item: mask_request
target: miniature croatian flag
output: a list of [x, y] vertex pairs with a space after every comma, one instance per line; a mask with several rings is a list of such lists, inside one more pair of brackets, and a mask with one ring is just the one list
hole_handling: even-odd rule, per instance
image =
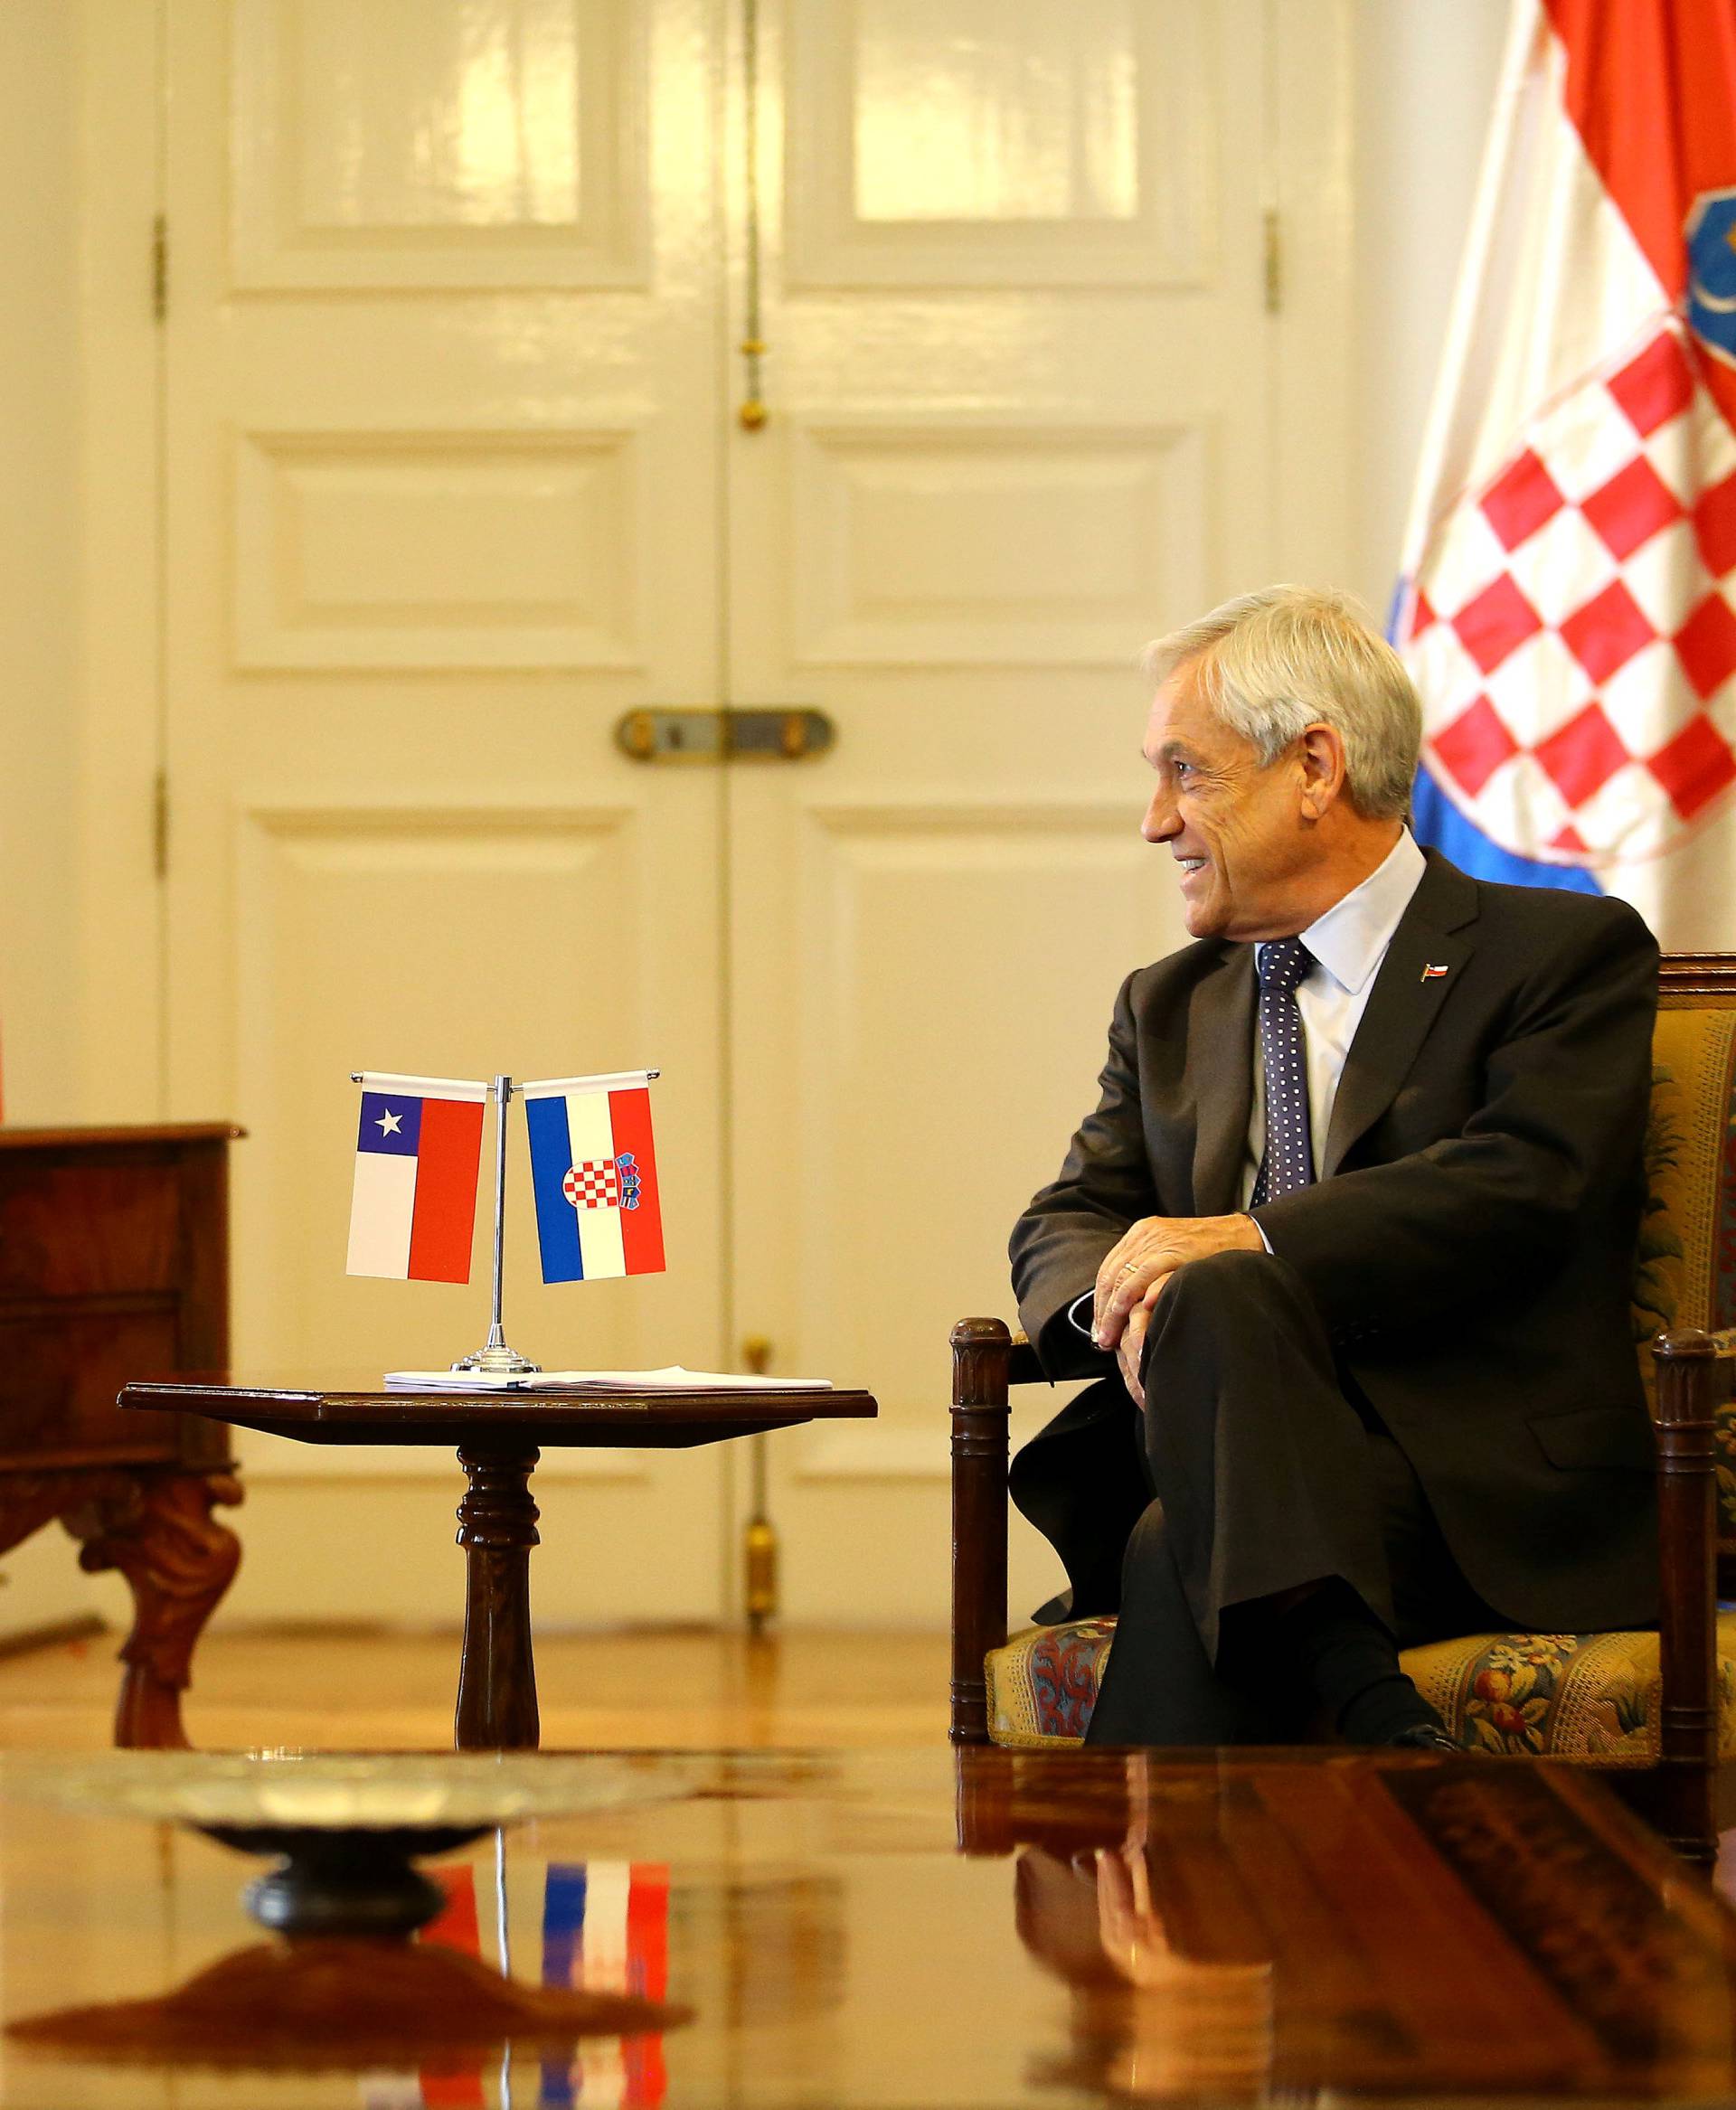
[[658, 1071], [645, 1070], [524, 1084], [524, 1088], [542, 1273], [545, 1284], [661, 1272], [665, 1259], [648, 1090]]
[[460, 1283], [468, 1282], [486, 1083], [358, 1072], [363, 1088], [346, 1271], [353, 1275]]

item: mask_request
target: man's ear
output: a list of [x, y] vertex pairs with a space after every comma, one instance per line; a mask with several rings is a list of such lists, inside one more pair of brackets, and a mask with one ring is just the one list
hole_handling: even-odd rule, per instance
[[1305, 818], [1316, 822], [1322, 819], [1343, 791], [1345, 778], [1344, 749], [1341, 733], [1333, 726], [1321, 722], [1308, 727], [1299, 739], [1298, 750], [1302, 771], [1301, 811]]

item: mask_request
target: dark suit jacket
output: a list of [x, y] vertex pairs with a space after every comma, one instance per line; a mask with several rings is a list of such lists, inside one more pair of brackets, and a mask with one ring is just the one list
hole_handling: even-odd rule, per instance
[[[1618, 900], [1476, 881], [1435, 852], [1392, 942], [1345, 1060], [1317, 1182], [1254, 1210], [1273, 1252], [1300, 1273], [1329, 1327], [1347, 1390], [1362, 1392], [1410, 1458], [1465, 1576], [1514, 1625], [1560, 1632], [1651, 1624], [1657, 1598], [1653, 1446], [1629, 1321], [1656, 993], [1657, 948], [1639, 916]], [[1128, 977], [1117, 1000], [1098, 1106], [1076, 1135], [1058, 1180], [1036, 1194], [1014, 1231], [1010, 1252], [1022, 1319], [1051, 1378], [1101, 1374], [1113, 1366], [1070, 1325], [1065, 1310], [1132, 1220], [1149, 1215], [1205, 1216], [1236, 1210], [1250, 1110], [1257, 997], [1252, 946], [1204, 939]], [[1081, 1395], [1014, 1461], [1013, 1496], [1061, 1553], [1079, 1613], [1114, 1608], [1125, 1536], [1146, 1501], [1131, 1402], [1117, 1380]]]

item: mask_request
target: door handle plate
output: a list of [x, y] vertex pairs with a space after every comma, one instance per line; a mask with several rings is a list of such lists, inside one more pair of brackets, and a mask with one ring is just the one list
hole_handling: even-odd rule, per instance
[[835, 742], [835, 727], [826, 713], [808, 706], [717, 710], [647, 707], [626, 712], [615, 729], [616, 745], [632, 760], [647, 763], [748, 761], [800, 761], [826, 753]]

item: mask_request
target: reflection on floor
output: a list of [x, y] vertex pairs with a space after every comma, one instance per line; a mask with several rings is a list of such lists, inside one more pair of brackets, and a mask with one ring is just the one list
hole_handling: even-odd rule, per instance
[[[616, 1777], [588, 1808], [518, 1823], [429, 1862], [443, 1907], [421, 1941], [449, 1957], [345, 1982], [342, 1960], [303, 1954], [292, 1973], [307, 2040], [256, 2046], [319, 2072], [239, 2077], [209, 2065], [237, 2008], [216, 1993], [258, 1985], [257, 1942], [236, 1893], [257, 1866], [185, 1829], [91, 1813], [45, 1825], [11, 1753], [1, 1767], [0, 2019], [57, 2017], [65, 2044], [69, 2007], [150, 2000], [196, 1986], [202, 2042], [177, 2029], [166, 2068], [91, 2068], [108, 2034], [80, 2033], [64, 2065], [0, 2039], [0, 2102], [35, 2110], [440, 2110], [652, 2109], [1013, 2110], [1130, 2102], [1336, 2105], [1736, 2104], [1736, 1925], [1576, 1768], [1335, 1751], [1178, 1756], [951, 1753], [939, 1740], [912, 1751], [678, 1753], [585, 1766]], [[655, 2032], [499, 2048], [495, 2032], [446, 2046], [412, 1987], [475, 1978], [470, 1964], [527, 1986], [665, 2000], [686, 2011]]]
[[[536, 1648], [543, 1747], [903, 1747], [945, 1740], [949, 1644], [942, 1634], [792, 1631], [756, 1644], [736, 1633], [664, 1628], [600, 1634], [538, 1635]], [[200, 1747], [448, 1748], [458, 1655], [458, 1634], [230, 1628], [203, 1638], [185, 1711], [189, 1735]], [[116, 1634], [0, 1659], [0, 1747], [102, 1747], [108, 1743], [118, 1677]]]

